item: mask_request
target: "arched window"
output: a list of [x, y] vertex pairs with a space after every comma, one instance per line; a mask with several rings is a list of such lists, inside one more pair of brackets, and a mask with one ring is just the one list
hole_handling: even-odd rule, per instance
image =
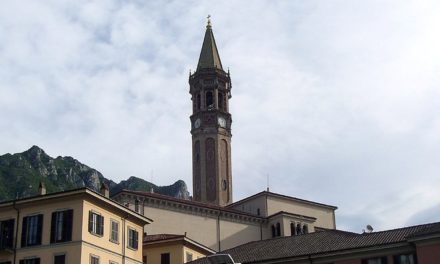
[[290, 223], [290, 226], [291, 236], [294, 236], [295, 234], [295, 223], [291, 222], [293, 223]]
[[275, 237], [276, 235], [276, 230], [275, 225], [273, 225], [271, 226], [272, 232], [272, 237]]
[[213, 93], [211, 91], [207, 91], [209, 92], [206, 92], [206, 107], [209, 109], [213, 108]]
[[276, 226], [276, 230], [277, 236], [281, 236], [281, 228], [280, 223], [277, 223]]
[[257, 215], [260, 216], [260, 208], [257, 208]]
[[224, 103], [224, 97], [223, 93], [219, 92], [218, 95], [218, 108], [221, 110], [225, 110]]
[[196, 97], [196, 109], [199, 110], [200, 110], [201, 106], [201, 98], [200, 94], [197, 94]]
[[296, 226], [296, 234], [298, 235], [302, 234], [301, 226], [299, 222]]
[[307, 234], [308, 232], [308, 226], [305, 224], [303, 227], [302, 232], [303, 234]]

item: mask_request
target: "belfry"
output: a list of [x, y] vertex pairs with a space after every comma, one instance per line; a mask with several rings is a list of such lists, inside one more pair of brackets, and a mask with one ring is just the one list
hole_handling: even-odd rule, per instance
[[217, 48], [213, 33], [210, 19], [208, 16], [208, 21], [201, 51], [196, 71], [189, 78], [190, 91], [193, 108], [193, 113], [190, 118], [191, 122], [192, 146], [193, 174], [193, 200], [223, 206], [232, 203], [231, 142], [231, 127], [232, 119], [229, 110], [229, 100], [231, 97], [231, 81], [229, 72], [224, 71]]

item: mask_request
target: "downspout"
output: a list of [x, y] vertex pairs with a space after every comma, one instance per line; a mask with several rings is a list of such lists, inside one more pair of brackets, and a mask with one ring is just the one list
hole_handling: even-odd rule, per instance
[[15, 243], [13, 251], [14, 251], [14, 258], [13, 263], [15, 264], [16, 262], [17, 249], [18, 239], [18, 226], [20, 214], [20, 212], [16, 206], [16, 202], [14, 199], [13, 203], [13, 207], [17, 212], [16, 224], [15, 236]]
[[220, 227], [220, 211], [218, 211], [217, 222], [217, 230], [218, 246], [218, 250], [220, 253], [221, 249], [221, 243], [220, 234], [221, 236]]
[[122, 218], [122, 220], [123, 227], [122, 228], [122, 264], [125, 264], [125, 257], [126, 259], [125, 253], [126, 249], [125, 248], [125, 221], [128, 217], [128, 215]]

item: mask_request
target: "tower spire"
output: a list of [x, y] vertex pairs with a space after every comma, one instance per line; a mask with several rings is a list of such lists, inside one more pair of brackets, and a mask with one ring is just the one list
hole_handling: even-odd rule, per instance
[[211, 17], [209, 14], [207, 18], [207, 23], [206, 30], [202, 47], [198, 63], [197, 70], [203, 68], [215, 68], [223, 70], [219, 54], [217, 48], [215, 40], [212, 29], [211, 21]]

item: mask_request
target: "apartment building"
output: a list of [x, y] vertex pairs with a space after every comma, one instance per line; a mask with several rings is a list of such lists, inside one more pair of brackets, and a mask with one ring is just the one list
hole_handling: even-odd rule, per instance
[[104, 187], [101, 194], [87, 188], [85, 188], [55, 193], [45, 194], [44, 187], [37, 196], [0, 203], [0, 264], [67, 264], [87, 263], [94, 264], [142, 264], [142, 243], [143, 229], [146, 224], [150, 224], [152, 220], [129, 209], [113, 201], [108, 198], [108, 188]]

